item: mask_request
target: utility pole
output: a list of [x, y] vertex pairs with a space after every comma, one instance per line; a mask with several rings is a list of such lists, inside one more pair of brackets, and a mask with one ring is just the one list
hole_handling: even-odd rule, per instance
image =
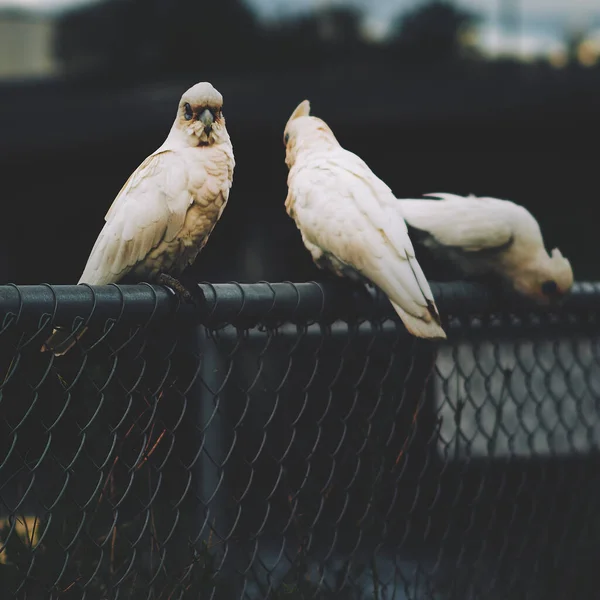
[[520, 11], [519, 0], [499, 0], [499, 20], [500, 30], [508, 35], [513, 34], [517, 44], [516, 52], [519, 57], [521, 52], [520, 25]]
[[317, 17], [319, 32], [319, 34], [323, 40], [330, 40], [332, 33], [332, 26], [328, 12], [332, 5], [331, 0], [313, 0], [314, 4], [314, 10]]

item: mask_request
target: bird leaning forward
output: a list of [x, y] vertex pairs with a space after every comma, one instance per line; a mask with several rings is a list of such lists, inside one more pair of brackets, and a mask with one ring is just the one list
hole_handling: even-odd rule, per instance
[[549, 254], [546, 250], [539, 224], [530, 212], [523, 207], [511, 201], [488, 197], [462, 196], [446, 193], [428, 194], [436, 199], [401, 199], [397, 205], [409, 226], [409, 231], [415, 241], [430, 251], [434, 257], [451, 262], [464, 277], [477, 277], [491, 275], [520, 294], [542, 305], [556, 304], [567, 294], [573, 285], [574, 277], [571, 265], [557, 247]]
[[[188, 89], [180, 99], [175, 120], [164, 143], [135, 170], [114, 200], [105, 217], [106, 222], [95, 243], [78, 284], [103, 285], [114, 283], [134, 283], [144, 281], [168, 285], [186, 299], [190, 298], [189, 292], [175, 277], [193, 262], [206, 243], [228, 200], [235, 163], [232, 146], [223, 115], [223, 97], [209, 82], [201, 82]], [[52, 351], [57, 356], [63, 355], [74, 345], [85, 329], [74, 334], [57, 327], [42, 347], [42, 351]]]
[[373, 283], [385, 293], [409, 332], [418, 337], [436, 339], [446, 338], [430, 287], [416, 258], [398, 202], [389, 187], [375, 175], [362, 159], [341, 147], [329, 126], [322, 120], [310, 115], [310, 104], [306, 99], [294, 111], [285, 128], [286, 163], [289, 169], [287, 198], [285, 204], [289, 216], [293, 218], [301, 234], [304, 244], [318, 267], [329, 269], [339, 276], [345, 276], [357, 281]]

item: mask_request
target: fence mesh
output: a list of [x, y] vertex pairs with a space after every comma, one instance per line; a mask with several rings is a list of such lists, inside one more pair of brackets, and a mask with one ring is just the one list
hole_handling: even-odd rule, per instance
[[[429, 600], [598, 598], [600, 547], [600, 412], [599, 284], [578, 284], [562, 308], [543, 313], [515, 300], [494, 296], [483, 288], [459, 283], [432, 285], [450, 339], [441, 345], [409, 337], [385, 300], [373, 292], [370, 299], [334, 284], [201, 284], [206, 301], [202, 310], [182, 305], [163, 288], [147, 286], [4, 286], [0, 288], [0, 585], [3, 597], [114, 599], [216, 599], [311, 598]], [[39, 349], [55, 323], [86, 332], [70, 353], [58, 359]]]

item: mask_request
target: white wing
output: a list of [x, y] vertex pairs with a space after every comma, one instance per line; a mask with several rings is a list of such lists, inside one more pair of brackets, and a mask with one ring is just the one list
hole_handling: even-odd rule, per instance
[[373, 174], [363, 161], [351, 153], [341, 150], [320, 166], [311, 160], [310, 167], [298, 170], [290, 182], [290, 193], [293, 197], [293, 209], [298, 226], [309, 241], [380, 287], [393, 303], [400, 306], [403, 311], [416, 318], [430, 321], [438, 315], [429, 285], [414, 255], [414, 250], [396, 200], [387, 186]]
[[488, 250], [501, 250], [512, 244], [514, 233], [511, 224], [515, 212], [524, 212], [531, 218], [525, 209], [509, 201], [490, 198], [463, 197], [450, 194], [428, 194], [442, 199], [438, 200], [416, 199], [403, 199], [399, 201], [399, 206], [404, 218], [410, 226], [429, 234], [437, 244], [466, 252], [478, 252]]
[[165, 151], [148, 157], [131, 176], [115, 199], [105, 217], [106, 223], [93, 248], [79, 283], [101, 285], [118, 281], [138, 264], [163, 240], [172, 241], [182, 229], [188, 209], [193, 200], [188, 184], [188, 174], [184, 162], [175, 152]]

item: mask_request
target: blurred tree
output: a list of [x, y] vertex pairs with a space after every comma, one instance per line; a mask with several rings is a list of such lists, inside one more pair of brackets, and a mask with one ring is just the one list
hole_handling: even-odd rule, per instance
[[268, 34], [268, 44], [274, 51], [270, 53], [268, 60], [274, 68], [290, 67], [311, 68], [322, 64], [324, 60], [336, 60], [343, 57], [350, 58], [364, 46], [361, 34], [362, 14], [355, 9], [347, 7], [327, 7], [327, 8], [287, 21], [277, 23]]
[[319, 25], [318, 31], [321, 41], [342, 44], [356, 44], [361, 39], [360, 28], [362, 16], [357, 10], [345, 7], [332, 7], [320, 11], [315, 15]]
[[110, 69], [113, 65], [119, 68], [120, 63], [117, 57], [124, 56], [129, 56], [127, 47], [129, 39], [125, 31], [126, 4], [117, 0], [110, 0], [101, 4], [95, 4], [67, 12], [58, 21], [55, 42], [55, 55], [62, 64], [67, 75], [74, 73], [91, 72], [96, 72]]
[[579, 26], [574, 26], [567, 29], [565, 33], [564, 38], [566, 49], [566, 53], [567, 63], [572, 66], [578, 66], [580, 63], [580, 50], [588, 34], [588, 32], [585, 27]]
[[208, 72], [233, 66], [248, 65], [258, 54], [259, 31], [253, 14], [242, 0], [221, 0], [217, 3], [210, 3], [203, 0], [106, 0], [100, 3], [69, 11], [59, 20], [55, 48], [56, 55], [64, 66], [66, 73], [79, 75], [103, 73], [111, 79], [126, 75], [130, 78], [148, 73], [165, 72], [172, 74]]
[[426, 62], [438, 62], [457, 59], [461, 56], [465, 47], [465, 42], [478, 20], [477, 16], [469, 11], [457, 7], [445, 0], [430, 0], [412, 11], [399, 17], [392, 28], [392, 44], [401, 49], [411, 61]]
[[216, 3], [196, 0], [153, 0], [161, 6], [159, 41], [163, 66], [170, 72], [203, 72], [235, 67], [243, 67], [253, 63], [260, 54], [260, 33], [254, 14], [243, 0], [220, 0]]
[[170, 75], [195, 74], [210, 77], [212, 73], [227, 70], [279, 70], [283, 68], [314, 68], [326, 62], [344, 61], [348, 62], [365, 59], [366, 45], [361, 35], [362, 15], [357, 9], [341, 6], [327, 7], [301, 17], [267, 26], [260, 24], [245, 0], [221, 0], [211, 3], [204, 0], [105, 0], [99, 3], [75, 9], [65, 14], [59, 21], [55, 51], [67, 74], [97, 76], [101, 74], [112, 80], [166, 74]]

